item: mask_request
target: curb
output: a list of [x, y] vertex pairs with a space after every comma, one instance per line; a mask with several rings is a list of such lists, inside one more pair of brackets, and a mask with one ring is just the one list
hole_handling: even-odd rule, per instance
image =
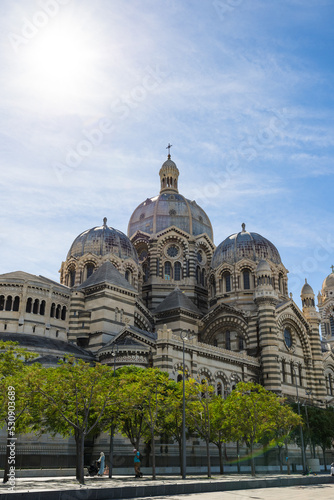
[[330, 476], [299, 476], [283, 478], [281, 477], [268, 479], [254, 478], [239, 480], [233, 480], [225, 481], [221, 480], [193, 481], [178, 482], [166, 484], [163, 483], [154, 485], [133, 485], [99, 489], [88, 488], [61, 490], [38, 490], [17, 492], [0, 492], [0, 496], [1, 500], [20, 500], [24, 498], [26, 500], [116, 500], [137, 498], [155, 496], [167, 496], [181, 494], [191, 494], [222, 491], [231, 491], [249, 489], [281, 487], [286, 487], [300, 485], [334, 484], [334, 477]]

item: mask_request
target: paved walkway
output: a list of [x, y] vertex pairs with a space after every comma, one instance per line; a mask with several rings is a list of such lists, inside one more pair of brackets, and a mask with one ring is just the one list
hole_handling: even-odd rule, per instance
[[304, 486], [321, 485], [334, 485], [334, 478], [327, 474], [315, 476], [304, 476], [300, 474], [290, 475], [264, 475], [253, 477], [246, 475], [239, 475], [215, 476], [210, 479], [203, 476], [189, 476], [185, 481], [178, 476], [160, 476], [155, 481], [148, 477], [137, 479], [127, 476], [117, 476], [112, 479], [105, 477], [85, 477], [85, 485], [81, 487], [73, 477], [50, 477], [16, 478], [13, 491], [9, 491], [10, 485], [1, 483], [0, 490], [0, 500], [14, 500], [18, 499], [33, 500], [82, 500], [91, 499], [102, 500], [131, 499], [157, 496], [161, 497], [174, 495], [213, 492], [244, 490], [262, 488], [277, 488], [300, 485]]

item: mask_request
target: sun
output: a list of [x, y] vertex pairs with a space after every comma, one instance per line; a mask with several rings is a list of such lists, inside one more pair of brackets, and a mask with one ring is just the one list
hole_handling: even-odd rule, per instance
[[62, 104], [68, 104], [73, 100], [83, 99], [94, 74], [96, 61], [96, 54], [90, 42], [89, 36], [79, 27], [75, 27], [71, 24], [62, 23], [57, 25], [48, 27], [42, 32], [38, 33], [26, 48], [24, 55], [24, 83], [26, 92], [32, 93], [45, 103]]

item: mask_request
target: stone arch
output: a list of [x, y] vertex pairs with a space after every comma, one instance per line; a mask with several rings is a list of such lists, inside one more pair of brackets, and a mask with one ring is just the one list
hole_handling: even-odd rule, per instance
[[164, 234], [164, 235], [160, 237], [158, 242], [157, 249], [159, 254], [161, 255], [163, 254], [163, 250], [166, 245], [170, 243], [177, 243], [181, 246], [183, 253], [183, 257], [184, 257], [189, 254], [189, 246], [188, 242], [184, 237], [173, 232], [173, 233]]
[[212, 373], [207, 367], [203, 367], [198, 370], [197, 380], [198, 379], [201, 383], [201, 381], [204, 377], [208, 382], [210, 384], [211, 384], [213, 379]]
[[221, 330], [231, 330], [236, 331], [237, 334], [241, 334], [245, 341], [247, 346], [249, 341], [247, 324], [241, 319], [235, 316], [231, 315], [227, 315], [225, 316], [219, 317], [213, 321], [211, 323], [206, 329], [203, 341], [207, 343], [211, 344], [216, 333]]
[[74, 258], [72, 256], [66, 264], [65, 279], [65, 285], [69, 287], [71, 287], [75, 286], [77, 280], [78, 266], [78, 260]]
[[282, 314], [278, 316], [277, 321], [277, 329], [283, 334], [285, 326], [290, 325], [296, 332], [300, 340], [304, 356], [304, 358], [309, 358], [310, 360], [312, 356], [310, 343], [308, 335], [308, 328], [295, 316], [288, 312]]
[[[173, 374], [174, 378], [176, 381], [180, 381], [181, 380], [177, 380], [181, 377], [178, 377], [181, 375], [182, 378], [181, 379], [182, 381], [183, 375], [183, 363], [179, 362], [177, 363], [175, 363], [173, 367]], [[185, 361], [185, 378], [187, 379], [191, 374], [191, 372]]]
[[217, 386], [219, 382], [221, 382], [223, 386], [222, 389], [222, 396], [225, 398], [229, 391], [229, 383], [228, 379], [226, 375], [223, 371], [219, 370], [215, 372], [213, 378], [213, 383], [215, 384], [215, 388], [217, 395], [219, 395], [217, 391]]
[[151, 331], [151, 326], [149, 322], [143, 315], [138, 313], [139, 312], [135, 311], [134, 316], [134, 324], [139, 328], [145, 331]]

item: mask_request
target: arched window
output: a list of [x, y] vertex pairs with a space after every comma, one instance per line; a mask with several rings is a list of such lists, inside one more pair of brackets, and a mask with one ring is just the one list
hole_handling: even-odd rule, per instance
[[223, 274], [223, 292], [230, 292], [231, 290], [231, 277], [230, 272], [226, 271]]
[[210, 280], [210, 291], [211, 297], [215, 297], [216, 293], [216, 281], [214, 275], [211, 275]]
[[217, 385], [217, 396], [222, 396], [223, 394], [223, 387], [221, 382], [218, 382]]
[[35, 299], [33, 306], [33, 314], [38, 314], [39, 310], [39, 299]]
[[302, 382], [302, 367], [300, 364], [298, 367], [299, 384], [302, 388], [303, 383]]
[[20, 298], [19, 296], [15, 296], [13, 306], [13, 311], [17, 311], [19, 310]]
[[26, 311], [27, 313], [31, 313], [32, 307], [32, 298], [28, 298], [27, 301], [26, 307]]
[[40, 315], [45, 315], [45, 304], [46, 306], [45, 300], [43, 300], [41, 301], [40, 310]]
[[282, 363], [282, 380], [285, 384], [286, 380], [286, 374], [285, 361], [283, 358]]
[[278, 286], [280, 293], [283, 293], [283, 276], [280, 272], [278, 279]]
[[4, 295], [0, 295], [0, 311], [4, 310], [5, 300], [5, 299]]
[[206, 272], [204, 268], [203, 267], [201, 274], [201, 285], [204, 286], [206, 285]]
[[146, 263], [142, 265], [143, 273], [143, 281], [144, 283], [148, 281], [149, 277], [149, 267], [147, 263]]
[[12, 300], [12, 296], [8, 296], [6, 300], [5, 310], [7, 311], [11, 311], [12, 309], [12, 305], [13, 301]]
[[243, 271], [243, 286], [244, 290], [246, 290], [250, 289], [250, 273], [247, 269]]
[[245, 345], [243, 337], [240, 334], [238, 338], [238, 343], [239, 351], [243, 351], [245, 349]]
[[63, 306], [61, 312], [61, 319], [64, 320], [66, 319], [66, 306]]
[[169, 280], [173, 277], [172, 276], [171, 270], [172, 272], [171, 263], [168, 261], [166, 261], [164, 265], [164, 278], [165, 280]]
[[55, 303], [52, 303], [50, 312], [50, 316], [51, 318], [55, 317]]
[[200, 268], [198, 265], [196, 268], [196, 280], [197, 284], [200, 284], [201, 277], [201, 273]]
[[56, 312], [55, 315], [56, 319], [59, 319], [60, 318], [61, 306], [58, 304], [56, 308]]
[[75, 267], [71, 267], [69, 270], [69, 285], [70, 287], [74, 287], [75, 283], [76, 272]]
[[330, 373], [329, 376], [329, 393], [332, 397], [333, 393], [332, 380], [332, 377]]
[[125, 272], [125, 278], [131, 285], [132, 281], [132, 274], [131, 270], [127, 269]]
[[181, 279], [181, 266], [180, 262], [175, 262], [174, 267], [174, 278], [176, 281], [180, 281]]
[[[93, 274], [95, 267], [96, 266], [92, 263], [87, 263], [85, 267], [85, 279], [87, 279]], [[72, 286], [74, 286], [73, 284]]]
[[334, 336], [334, 320], [332, 316], [329, 317], [330, 324], [331, 336]]
[[231, 338], [230, 331], [227, 330], [225, 333], [225, 349], [230, 350], [231, 350]]
[[183, 375], [182, 374], [178, 374], [177, 378], [177, 382], [181, 382], [183, 379]]
[[293, 364], [291, 361], [290, 365], [290, 369], [291, 383], [293, 384], [295, 383], [294, 378], [294, 371]]

